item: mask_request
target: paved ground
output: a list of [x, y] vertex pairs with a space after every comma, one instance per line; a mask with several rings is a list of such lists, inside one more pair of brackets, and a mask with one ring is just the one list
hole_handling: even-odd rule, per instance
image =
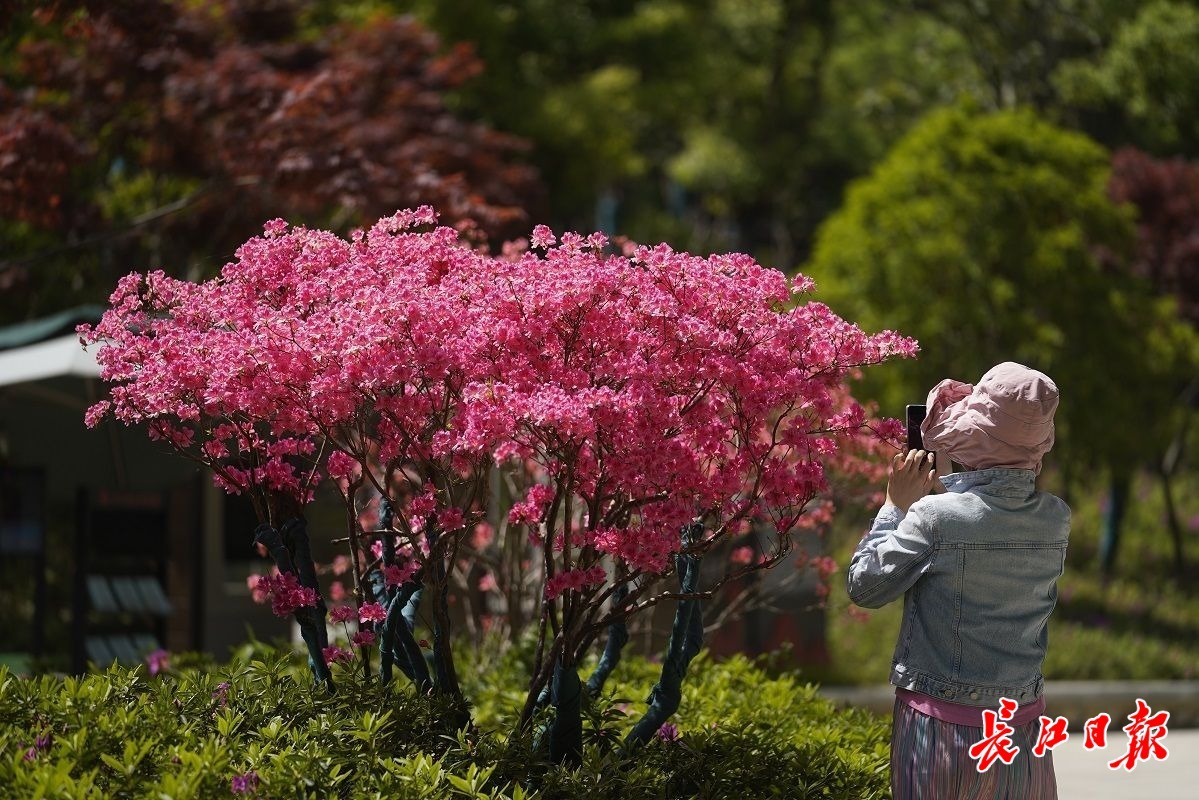
[[1060, 800], [1194, 800], [1199, 797], [1199, 729], [1171, 729], [1162, 741], [1170, 752], [1166, 760], [1139, 763], [1132, 772], [1110, 770], [1106, 763], [1121, 757], [1126, 739], [1124, 733], [1118, 729], [1109, 731], [1106, 750], [1085, 751], [1081, 733], [1072, 733], [1067, 741], [1053, 750]]

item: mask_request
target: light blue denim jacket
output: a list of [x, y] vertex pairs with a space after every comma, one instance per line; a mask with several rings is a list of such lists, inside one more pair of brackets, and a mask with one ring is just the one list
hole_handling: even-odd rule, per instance
[[959, 704], [995, 708], [1003, 696], [1025, 705], [1043, 693], [1042, 665], [1048, 640], [1047, 623], [1057, 599], [1056, 582], [1063, 572], [1071, 510], [1058, 496], [1036, 491], [1032, 470], [997, 468], [951, 474], [941, 479], [948, 492], [926, 496], [912, 505], [906, 514], [886, 503], [852, 557], [847, 579], [849, 597], [860, 606], [878, 608], [904, 595], [902, 626], [894, 653], [890, 682], [897, 686]]

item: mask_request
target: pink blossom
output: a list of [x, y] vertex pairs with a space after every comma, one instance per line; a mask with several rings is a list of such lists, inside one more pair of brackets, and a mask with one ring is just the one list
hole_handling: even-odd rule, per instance
[[364, 647], [374, 644], [375, 640], [375, 634], [371, 631], [364, 631], [357, 631], [352, 637], [352, 644], [359, 647]]
[[734, 549], [730, 555], [730, 560], [733, 564], [742, 565], [747, 565], [753, 562], [754, 554], [754, 548], [747, 546], [743, 546]]
[[354, 608], [348, 605], [339, 605], [330, 610], [329, 615], [329, 619], [335, 623], [343, 623], [355, 617], [355, 612]]
[[437, 504], [435, 495], [430, 492], [426, 492], [413, 498], [409, 505], [409, 511], [412, 515], [426, 517], [430, 515], [435, 509]]
[[84, 420], [86, 426], [90, 429], [96, 427], [103, 418], [107, 416], [113, 404], [108, 401], [102, 401], [93, 405], [87, 409]]
[[540, 521], [546, 510], [546, 506], [554, 496], [553, 488], [543, 484], [534, 484], [527, 492], [524, 500], [513, 505], [509, 512], [509, 521], [515, 524], [524, 524], [533, 525]]
[[322, 649], [322, 654], [326, 664], [349, 661], [353, 659], [353, 653], [338, 646], [329, 646]]
[[283, 235], [287, 231], [288, 225], [285, 219], [277, 218], [264, 223], [264, 234], [269, 238], [276, 238]]
[[263, 604], [269, 599], [270, 593], [269, 588], [270, 584], [269, 581], [265, 584], [261, 584], [262, 575], [256, 574], [251, 574], [246, 578], [247, 586], [255, 603]]
[[604, 568], [600, 565], [596, 565], [588, 569], [576, 569], [556, 574], [546, 583], [545, 596], [550, 600], [554, 599], [567, 590], [580, 591], [589, 586], [603, 583], [607, 577]]
[[471, 546], [477, 550], [484, 550], [494, 541], [495, 535], [494, 529], [487, 521], [482, 521], [475, 525], [472, 533]]
[[411, 560], [402, 565], [390, 565], [383, 567], [384, 582], [386, 586], [398, 586], [403, 584], [410, 580], [419, 569], [419, 563], [414, 560]]
[[444, 508], [439, 511], [437, 517], [438, 525], [443, 532], [453, 532], [462, 528], [464, 524], [464, 516], [460, 508]]
[[534, 229], [530, 241], [534, 247], [544, 249], [551, 247], [556, 243], [556, 238], [550, 228], [544, 225], [537, 225]]
[[839, 569], [835, 559], [829, 556], [822, 556], [809, 560], [810, 565], [816, 569], [818, 576], [821, 580], [825, 580]]
[[487, 571], [478, 581], [477, 587], [480, 592], [486, 592], [495, 591], [498, 587], [496, 580], [493, 574]]
[[360, 623], [375, 622], [383, 622], [386, 618], [386, 610], [380, 603], [363, 603], [358, 610]]
[[[342, 481], [359, 477], [363, 464], [426, 463], [407, 508], [398, 507], [422, 553], [430, 546], [422, 530], [433, 519], [455, 544], [467, 534], [477, 550], [489, 544], [477, 529], [458, 533], [480, 510], [430, 476], [470, 476], [499, 464], [529, 489], [514, 501], [507, 522], [527, 527], [558, 572], [543, 588], [550, 598], [604, 583], [603, 568], [565, 569], [593, 550], [623, 568], [654, 576], [672, 569], [682, 527], [701, 514], [715, 546], [737, 535], [736, 521], [755, 513], [768, 514], [783, 543], [800, 527], [827, 526], [833, 507], [819, 502], [836, 476], [873, 481], [902, 429], [853, 397], [851, 383], [876, 363], [917, 353], [916, 343], [892, 331], [869, 334], [809, 296], [815, 285], [735, 253], [704, 256], [617, 240], [620, 253], [610, 253], [604, 234], [554, 233], [543, 225], [532, 230], [532, 249], [493, 258], [423, 208], [396, 212], [348, 239], [276, 220], [242, 246], [216, 279], [193, 284], [156, 271], [120, 278], [100, 325], [79, 331], [93, 345], [111, 394], [87, 411], [86, 421], [144, 425], [150, 435], [211, 468], [219, 487], [267, 502], [281, 495], [302, 507], [323, 474]], [[315, 604], [316, 594], [282, 575], [250, 587], [280, 614]], [[567, 504], [576, 522], [586, 509], [600, 516], [564, 531]]]
[[346, 453], [339, 451], [335, 451], [329, 454], [326, 463], [327, 472], [332, 478], [350, 481], [361, 479], [362, 472], [360, 463]]
[[145, 656], [145, 661], [149, 674], [153, 676], [169, 668], [170, 654], [167, 650], [157, 649]]
[[259, 576], [252, 589], [256, 596], [261, 592], [271, 600], [273, 614], [282, 617], [290, 615], [302, 607], [315, 607], [318, 597], [314, 589], [302, 586], [295, 575], [291, 573], [284, 573], [274, 576]]

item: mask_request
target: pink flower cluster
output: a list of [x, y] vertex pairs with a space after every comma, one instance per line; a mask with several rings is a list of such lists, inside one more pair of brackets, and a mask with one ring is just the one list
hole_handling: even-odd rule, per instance
[[538, 483], [530, 487], [526, 494], [524, 499], [514, 504], [509, 511], [509, 521], [514, 524], [534, 525], [540, 522], [545, 513], [547, 505], [554, 495], [554, 490], [547, 485]]
[[835, 559], [829, 556], [821, 556], [813, 559], [808, 562], [817, 572], [818, 578], [823, 581], [826, 580], [840, 568]]
[[575, 569], [556, 574], [547, 581], [545, 589], [546, 598], [552, 600], [569, 590], [580, 591], [587, 587], [603, 583], [606, 579], [606, 572], [600, 564], [587, 569]]
[[147, 666], [148, 672], [152, 676], [165, 671], [169, 668], [170, 658], [170, 654], [167, 650], [161, 649], [156, 649], [145, 656], [144, 660]]
[[328, 664], [351, 661], [354, 657], [352, 652], [338, 646], [333, 645], [322, 648], [322, 654], [327, 665]]
[[414, 558], [401, 565], [392, 565], [384, 566], [382, 570], [386, 586], [399, 586], [411, 579], [419, 569], [419, 564]]
[[269, 599], [274, 614], [281, 617], [286, 617], [302, 607], [315, 607], [318, 600], [317, 592], [311, 588], [302, 586], [295, 575], [291, 573], [281, 573], [274, 576], [250, 576], [253, 584], [250, 588], [256, 600], [262, 596], [262, 603]]
[[[520, 469], [525, 461], [536, 464], [541, 477], [511, 509], [508, 522], [523, 525], [561, 564], [578, 564], [585, 546], [643, 574], [670, 569], [682, 526], [703, 513], [711, 536], [729, 536], [752, 514], [765, 513], [784, 536], [795, 528], [809, 503], [829, 488], [829, 474], [854, 473], [879, 453], [881, 439], [897, 433], [894, 423], [876, 423], [846, 388], [862, 369], [887, 359], [915, 355], [916, 342], [890, 331], [869, 335], [819, 302], [805, 302], [812, 281], [768, 269], [743, 253], [699, 257], [661, 245], [608, 252], [606, 237], [535, 228], [529, 251], [492, 257], [468, 245], [449, 227], [425, 228], [436, 216], [424, 208], [398, 213], [347, 239], [277, 221], [242, 246], [218, 278], [195, 285], [155, 272], [122, 278], [100, 325], [80, 331], [85, 341], [104, 342], [98, 356], [112, 396], [88, 410], [88, 425], [110, 416], [127, 424], [146, 423], [153, 435], [209, 465], [225, 489], [306, 502], [322, 473], [347, 484], [382, 464], [418, 464], [444, 476], [478, 474], [493, 464]], [[428, 486], [405, 505], [392, 497], [398, 528], [417, 538], [431, 520], [447, 538], [473, 537], [483, 514]], [[562, 571], [544, 587], [547, 597], [604, 581], [602, 567]], [[267, 583], [276, 608], [293, 610], [314, 597]], [[412, 541], [412, 560], [402, 571], [428, 557], [428, 540]], [[562, 497], [561, 513], [546, 519], [554, 497]], [[594, 510], [579, 530], [580, 509]]]
[[752, 563], [754, 556], [754, 549], [749, 546], [741, 546], [734, 549], [730, 555], [730, 562], [735, 565], [742, 566]]
[[375, 622], [382, 622], [386, 620], [386, 610], [380, 603], [364, 603], [358, 608], [359, 620], [362, 623]]

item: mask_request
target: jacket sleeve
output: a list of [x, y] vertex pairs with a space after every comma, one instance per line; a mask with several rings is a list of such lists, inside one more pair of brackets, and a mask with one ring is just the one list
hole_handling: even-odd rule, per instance
[[847, 573], [847, 590], [852, 601], [861, 607], [878, 608], [898, 598], [924, 574], [931, 564], [934, 547], [933, 535], [927, 518], [921, 515], [918, 502], [905, 514], [892, 504], [885, 504], [879, 512], [870, 530], [856, 548]]

